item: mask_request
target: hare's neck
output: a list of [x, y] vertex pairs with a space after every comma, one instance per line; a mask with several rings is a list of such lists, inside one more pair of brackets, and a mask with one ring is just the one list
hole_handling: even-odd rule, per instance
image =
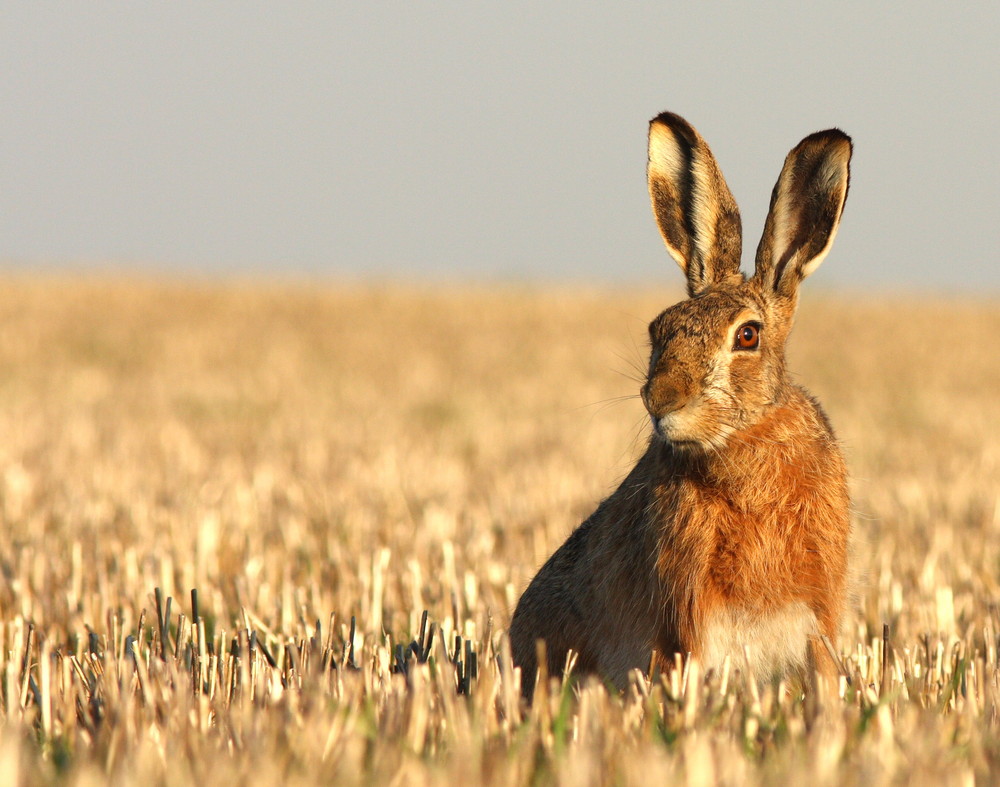
[[694, 455], [678, 453], [669, 456], [670, 476], [675, 480], [683, 479], [698, 486], [715, 489], [717, 493], [739, 505], [741, 499], [751, 499], [761, 504], [773, 497], [787, 496], [789, 475], [801, 476], [822, 470], [814, 465], [827, 453], [816, 448], [830, 439], [823, 432], [822, 426], [809, 411], [799, 407], [778, 407], [765, 420], [748, 429], [731, 434], [724, 448]]

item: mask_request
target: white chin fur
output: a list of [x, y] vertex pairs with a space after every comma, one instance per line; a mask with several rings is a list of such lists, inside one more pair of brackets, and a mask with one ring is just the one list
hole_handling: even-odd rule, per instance
[[690, 405], [657, 418], [650, 416], [654, 431], [660, 438], [675, 444], [695, 444], [705, 447], [721, 447], [733, 429], [725, 425], [716, 425], [707, 431], [704, 417], [699, 415], [695, 408]]

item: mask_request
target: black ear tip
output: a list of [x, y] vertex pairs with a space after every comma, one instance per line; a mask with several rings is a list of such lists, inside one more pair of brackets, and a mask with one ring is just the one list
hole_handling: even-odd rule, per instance
[[697, 139], [697, 135], [693, 127], [683, 118], [679, 115], [668, 111], [665, 111], [650, 120], [650, 127], [658, 125], [667, 127], [677, 135], [681, 137], [690, 143]]
[[814, 132], [803, 139], [800, 145], [808, 145], [818, 144], [822, 145], [837, 144], [846, 144], [849, 148], [853, 149], [853, 143], [852, 138], [840, 129], [835, 127], [830, 129]]
[[650, 123], [660, 123], [666, 125], [672, 125], [677, 122], [685, 123], [685, 121], [677, 114], [667, 111], [663, 111], [653, 118], [651, 119]]

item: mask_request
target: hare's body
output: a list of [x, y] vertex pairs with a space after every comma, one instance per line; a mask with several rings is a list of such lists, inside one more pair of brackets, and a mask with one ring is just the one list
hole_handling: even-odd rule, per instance
[[[789, 403], [732, 445], [725, 458], [710, 454], [689, 457], [655, 438], [627, 478], [547, 561], [522, 597], [510, 630], [515, 659], [529, 678], [535, 671], [535, 639], [546, 640], [550, 675], [561, 671], [569, 647], [579, 653], [577, 668], [598, 673], [623, 686], [628, 670], [649, 667], [652, 650], [669, 659], [674, 652], [698, 654], [705, 667], [719, 667], [729, 655], [735, 668], [743, 664], [743, 645], [748, 645], [757, 677], [806, 666], [807, 645], [823, 633], [833, 639], [839, 624], [846, 577], [846, 545], [849, 528], [845, 468], [822, 413], [804, 390], [791, 388]], [[818, 666], [824, 665], [825, 650], [813, 649]]]
[[673, 114], [654, 119], [650, 135], [650, 191], [662, 235], [687, 275], [691, 298], [668, 309], [651, 324], [651, 369], [641, 393], [655, 431], [646, 451], [624, 481], [546, 562], [521, 598], [509, 629], [513, 653], [528, 695], [534, 684], [537, 640], [545, 640], [549, 674], [560, 672], [570, 648], [578, 654], [577, 669], [601, 674], [622, 686], [630, 669], [648, 667], [652, 652], [671, 662], [674, 653], [695, 654], [706, 667], [720, 667], [728, 655], [739, 668], [747, 650], [757, 678], [793, 669], [832, 675], [835, 669], [821, 638], [836, 636], [844, 607], [850, 527], [845, 466], [827, 418], [816, 401], [790, 381], [784, 367], [784, 344], [794, 315], [799, 281], [816, 267], [831, 245], [847, 191], [848, 138], [837, 130], [812, 135], [790, 153], [775, 190], [754, 276], [746, 280], [739, 271], [740, 216], [707, 146], [690, 126]]

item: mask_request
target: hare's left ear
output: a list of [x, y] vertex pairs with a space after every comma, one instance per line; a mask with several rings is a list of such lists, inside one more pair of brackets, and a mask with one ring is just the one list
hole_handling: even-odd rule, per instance
[[832, 246], [839, 224], [849, 185], [849, 166], [852, 150], [851, 138], [838, 129], [816, 132], [802, 140], [787, 156], [781, 173], [772, 193], [769, 213], [757, 252], [754, 278], [760, 280], [766, 291], [787, 297], [795, 296], [800, 282], [820, 265]]

